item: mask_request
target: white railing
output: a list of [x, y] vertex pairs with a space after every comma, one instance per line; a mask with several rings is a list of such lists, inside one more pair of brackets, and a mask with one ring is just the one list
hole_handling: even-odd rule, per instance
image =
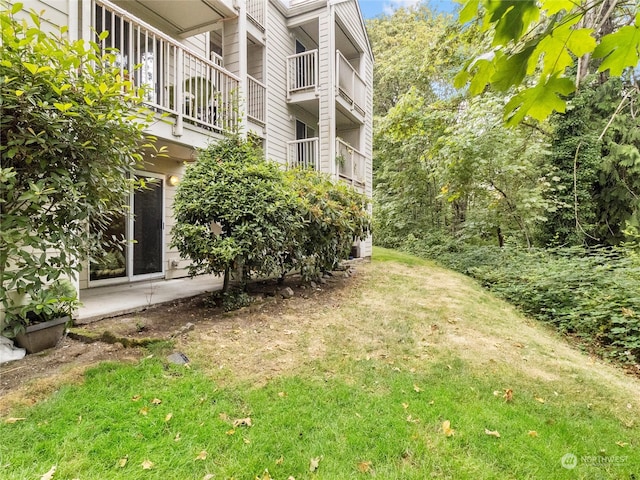
[[288, 155], [287, 164], [288, 168], [295, 168], [319, 170], [319, 139], [315, 137], [311, 138], [293, 141], [288, 142]]
[[264, 125], [266, 124], [266, 87], [263, 83], [248, 75], [247, 78], [247, 115], [249, 119], [257, 123]]
[[338, 173], [340, 178], [354, 185], [363, 185], [365, 182], [365, 177], [364, 170], [366, 162], [366, 158], [363, 154], [347, 143], [338, 138], [336, 141], [336, 160], [338, 164]]
[[248, 19], [257, 27], [262, 31], [265, 31], [265, 16], [266, 4], [265, 0], [248, 0], [246, 4], [247, 14]]
[[144, 87], [144, 103], [157, 110], [168, 113], [175, 118], [176, 132], [181, 132], [183, 121], [220, 132], [234, 128], [238, 121], [238, 95], [239, 79], [216, 63], [187, 49], [180, 43], [106, 0], [96, 0], [93, 5], [93, 24], [97, 34], [109, 30], [109, 35], [101, 44], [105, 51], [111, 50], [116, 52], [117, 62], [124, 76], [129, 76], [136, 87]]
[[358, 73], [340, 51], [336, 51], [336, 63], [337, 67], [336, 76], [336, 81], [338, 86], [338, 90], [337, 94], [342, 98], [354, 109], [361, 115], [365, 115], [365, 102], [366, 84]]
[[287, 76], [288, 94], [304, 91], [313, 91], [317, 89], [318, 81], [318, 50], [311, 50], [287, 57]]

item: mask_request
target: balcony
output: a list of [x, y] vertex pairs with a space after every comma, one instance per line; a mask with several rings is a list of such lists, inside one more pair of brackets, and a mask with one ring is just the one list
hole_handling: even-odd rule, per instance
[[93, 5], [94, 28], [98, 34], [109, 30], [109, 36], [101, 43], [104, 51], [116, 51], [116, 61], [123, 75], [130, 77], [135, 86], [144, 88], [144, 102], [151, 108], [172, 118], [174, 135], [181, 136], [184, 123], [220, 133], [234, 129], [238, 122], [238, 109], [239, 79], [219, 65], [220, 59], [210, 60], [191, 51], [172, 38], [106, 0], [96, 0]]
[[341, 105], [344, 110], [353, 116], [354, 120], [362, 123], [365, 117], [366, 91], [366, 84], [358, 73], [340, 51], [336, 51], [336, 75], [337, 95], [338, 105]]
[[263, 0], [247, 0], [246, 7], [247, 17], [252, 24], [258, 28], [261, 32], [265, 32], [266, 2]]
[[290, 100], [294, 95], [305, 94], [310, 94], [314, 97], [317, 92], [318, 84], [318, 50], [311, 50], [287, 57], [287, 80], [288, 96]]
[[266, 86], [254, 78], [248, 75], [247, 78], [247, 86], [248, 90], [247, 95], [247, 116], [250, 121], [259, 125], [264, 126], [266, 123], [266, 107]]
[[319, 138], [316, 137], [288, 142], [287, 168], [293, 168], [310, 169], [318, 171], [319, 169]]
[[365, 183], [365, 172], [366, 158], [363, 154], [347, 143], [338, 138], [336, 141], [336, 159], [338, 163], [338, 174], [340, 179], [354, 186], [362, 187]]

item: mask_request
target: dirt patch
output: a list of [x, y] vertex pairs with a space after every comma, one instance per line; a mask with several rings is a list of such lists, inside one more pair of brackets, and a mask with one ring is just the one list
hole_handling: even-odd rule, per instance
[[[227, 345], [234, 345], [245, 351], [238, 357], [235, 348], [229, 350], [229, 358], [241, 358], [250, 365], [263, 364], [266, 357], [272, 356], [279, 367], [273, 369], [272, 374], [295, 364], [295, 354], [287, 355], [295, 347], [289, 341], [309, 325], [300, 325], [305, 311], [333, 304], [343, 295], [345, 285], [359, 282], [356, 265], [348, 271], [335, 271], [316, 284], [305, 283], [299, 276], [291, 276], [281, 285], [274, 281], [257, 282], [249, 287], [255, 301], [248, 307], [226, 313], [220, 308], [212, 308], [206, 294], [152, 307], [142, 312], [102, 320], [73, 330], [83, 335], [68, 335], [54, 348], [38, 354], [27, 355], [24, 359], [0, 365], [0, 415], [5, 415], [12, 406], [22, 404], [31, 405], [51, 394], [62, 384], [81, 381], [85, 370], [104, 361], [135, 361], [149, 352], [140, 347], [126, 348], [128, 339], [132, 344], [166, 340], [174, 342], [176, 350], [184, 351], [193, 359], [206, 359], [207, 364], [211, 364], [211, 350], [224, 352]], [[252, 351], [241, 347], [242, 338], [247, 335], [261, 336], [263, 347]], [[280, 293], [286, 286], [294, 291], [293, 298], [285, 300]], [[88, 341], [86, 336], [105, 337], [110, 341]], [[230, 363], [224, 358], [219, 358], [221, 365]], [[317, 344], [310, 349], [322, 349]], [[267, 370], [265, 378], [270, 376]]]

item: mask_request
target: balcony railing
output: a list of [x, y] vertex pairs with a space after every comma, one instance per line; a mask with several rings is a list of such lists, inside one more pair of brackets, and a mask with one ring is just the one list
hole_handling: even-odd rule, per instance
[[266, 107], [266, 86], [251, 76], [247, 76], [247, 86], [248, 90], [247, 95], [247, 117], [254, 122], [262, 125], [266, 125], [266, 117], [265, 113]]
[[366, 158], [363, 154], [347, 143], [340, 139], [336, 139], [336, 151], [339, 177], [344, 180], [353, 185], [364, 185], [365, 181], [365, 176], [364, 171]]
[[318, 50], [311, 50], [287, 57], [287, 76], [288, 94], [307, 91], [316, 91], [318, 83]]
[[355, 110], [361, 115], [365, 116], [365, 100], [366, 84], [362, 79], [358, 73], [340, 51], [336, 51], [336, 63], [337, 67], [336, 76], [336, 81], [338, 86], [338, 90], [337, 94], [342, 98]]
[[288, 142], [288, 168], [295, 168], [319, 170], [319, 139], [316, 137]]
[[265, 30], [265, 18], [266, 0], [248, 0], [246, 4], [247, 14], [248, 19], [257, 27], [264, 32]]
[[238, 121], [237, 107], [239, 79], [216, 63], [189, 50], [175, 40], [106, 0], [96, 0], [93, 5], [94, 28], [98, 34], [109, 30], [109, 35], [101, 44], [105, 50], [116, 51], [117, 63], [120, 67], [123, 75], [128, 75], [137, 87], [144, 87], [144, 101], [150, 107], [175, 117], [175, 134], [181, 134], [183, 121], [218, 132], [227, 131], [235, 127]]

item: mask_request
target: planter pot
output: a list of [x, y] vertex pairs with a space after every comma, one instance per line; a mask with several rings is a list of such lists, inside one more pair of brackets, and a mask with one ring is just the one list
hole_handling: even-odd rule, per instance
[[15, 343], [19, 346], [26, 349], [27, 353], [36, 353], [55, 346], [62, 337], [64, 333], [67, 324], [70, 320], [69, 316], [65, 316], [45, 322], [32, 324], [26, 327], [26, 331], [15, 336]]

